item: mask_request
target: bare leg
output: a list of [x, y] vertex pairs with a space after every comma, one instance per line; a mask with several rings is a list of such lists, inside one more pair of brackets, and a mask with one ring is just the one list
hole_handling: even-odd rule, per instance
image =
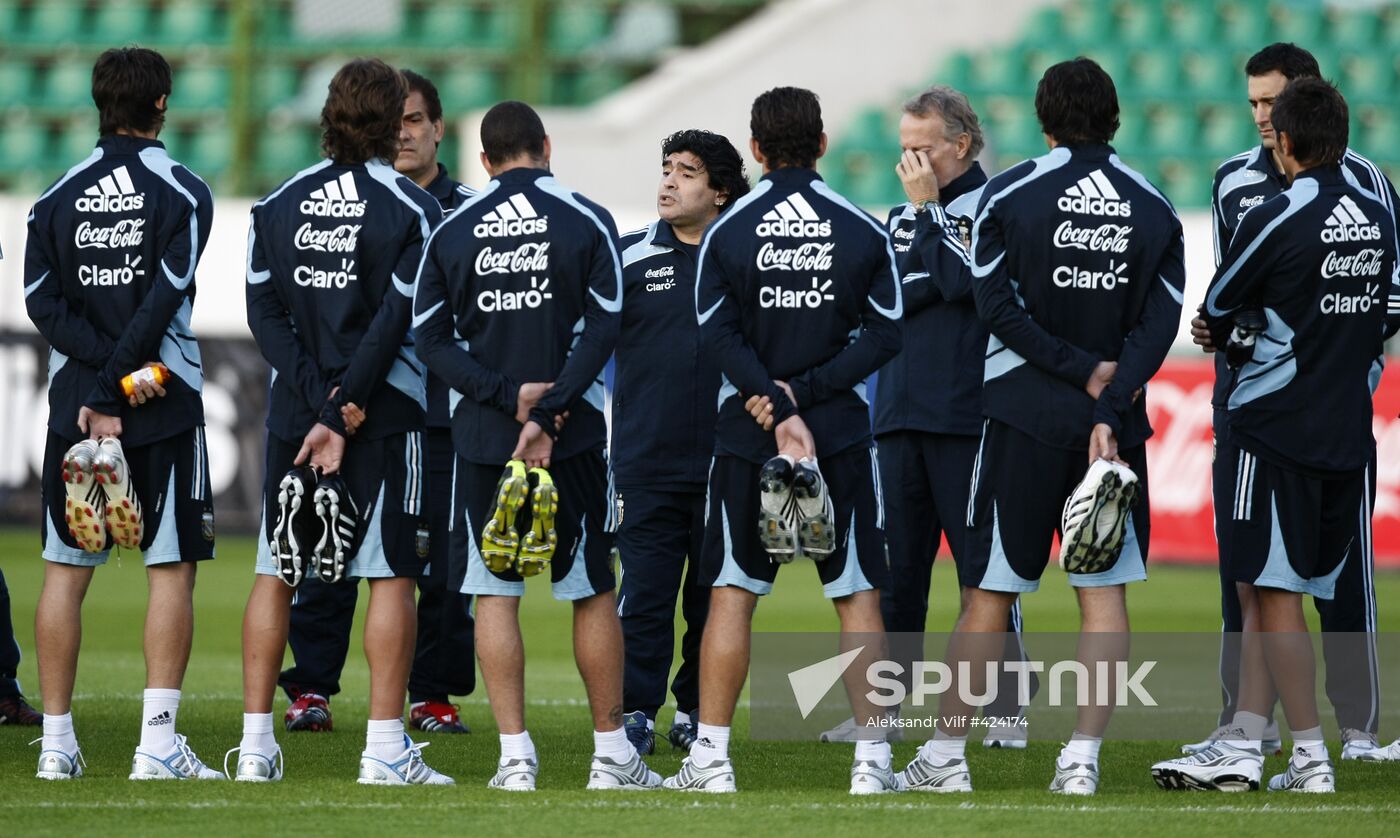
[[243, 664], [245, 713], [264, 714], [272, 712], [273, 700], [287, 642], [291, 602], [294, 591], [277, 577], [257, 574], [245, 611], [243, 626]]
[[[1115, 675], [1119, 662], [1127, 663], [1129, 648], [1129, 625], [1124, 585], [1107, 587], [1076, 589], [1081, 612], [1081, 631], [1076, 658], [1089, 672], [1088, 686], [1091, 700], [1078, 708], [1076, 732], [1087, 737], [1102, 738], [1112, 714], [1115, 700]], [[1100, 662], [1107, 663], [1108, 682], [1105, 693], [1108, 699], [1107, 706], [1096, 706], [1100, 690], [1097, 673]]]
[[520, 597], [482, 595], [477, 597], [476, 614], [476, 651], [494, 717], [500, 734], [519, 734], [525, 730], [524, 705], [524, 651], [518, 616]]
[[1018, 594], [968, 589], [969, 597], [949, 642], [946, 662], [953, 672], [951, 685], [941, 696], [937, 729], [952, 737], [967, 736], [968, 718], [977, 710], [964, 700], [959, 683], [964, 667], [968, 677], [967, 694], [980, 697], [986, 690], [986, 665], [1001, 659], [1008, 616]]
[[146, 688], [151, 689], [180, 689], [189, 659], [194, 626], [193, 591], [195, 583], [197, 564], [193, 562], [178, 562], [147, 567], [149, 593], [143, 644], [147, 671]]
[[1318, 727], [1320, 723], [1316, 699], [1316, 675], [1314, 651], [1303, 613], [1301, 594], [1272, 588], [1255, 588], [1259, 604], [1260, 628], [1264, 638], [1264, 655], [1285, 712], [1290, 729], [1296, 733]]
[[1239, 696], [1236, 709], [1267, 717], [1271, 714], [1276, 698], [1276, 694], [1265, 655], [1260, 625], [1259, 601], [1253, 584], [1236, 583], [1242, 618], [1241, 636]]
[[884, 657], [886, 648], [885, 631], [880, 609], [880, 591], [871, 589], [833, 600], [841, 625], [841, 640], [840, 649], [842, 653], [863, 646], [863, 650], [844, 674], [845, 685], [857, 725], [868, 731], [874, 731], [873, 723], [884, 715], [885, 710], [871, 702], [867, 697], [870, 690], [865, 676], [869, 665]]
[[364, 646], [371, 677], [369, 709], [369, 718], [376, 720], [396, 719], [402, 716], [407, 685], [416, 639], [416, 607], [414, 599], [416, 579], [411, 578], [378, 578], [369, 580], [370, 598], [367, 610], [364, 632]]
[[573, 641], [575, 658], [587, 692], [595, 731], [606, 732], [622, 727], [623, 640], [613, 591], [609, 590], [574, 602]]
[[698, 721], [708, 725], [724, 727], [731, 726], [735, 708], [749, 667], [752, 616], [758, 596], [738, 587], [726, 586], [712, 589], [709, 613], [701, 646], [701, 703]]
[[44, 713], [48, 715], [61, 715], [70, 712], [81, 638], [81, 606], [91, 580], [94, 568], [81, 567], [46, 561], [44, 582], [36, 612], [35, 625], [37, 659]]

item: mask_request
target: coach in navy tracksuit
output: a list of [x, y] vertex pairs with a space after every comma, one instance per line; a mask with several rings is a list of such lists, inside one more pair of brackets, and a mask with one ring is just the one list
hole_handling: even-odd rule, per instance
[[[723, 373], [700, 582], [714, 587], [702, 650], [700, 735], [678, 775], [667, 780], [669, 787], [700, 791], [734, 790], [734, 773], [728, 758], [729, 728], [747, 665], [752, 613], [759, 597], [770, 593], [779, 565], [766, 553], [759, 535], [759, 474], [766, 461], [778, 454], [818, 458], [834, 510], [836, 551], [815, 563], [826, 595], [834, 604], [844, 631], [882, 632], [877, 593], [889, 580], [864, 380], [900, 350], [901, 297], [888, 234], [877, 222], [826, 185], [813, 168], [826, 147], [816, 95], [799, 88], [776, 88], [757, 97], [751, 110], [752, 149], [766, 171], [758, 186], [708, 229], [702, 246], [695, 301], [702, 338]], [[858, 742], [852, 782], [893, 786], [887, 743]], [[765, 399], [773, 422], [766, 431], [745, 406]], [[856, 716], [862, 723], [878, 715], [873, 706], [859, 700]]]
[[[1065, 501], [1095, 458], [1122, 459], [1136, 473], [1142, 495], [1126, 526], [1120, 559], [1105, 572], [1072, 576], [1086, 630], [1127, 633], [1126, 584], [1145, 579], [1149, 523], [1145, 442], [1151, 433], [1141, 389], [1162, 363], [1177, 331], [1184, 283], [1182, 228], [1171, 205], [1150, 183], [1123, 163], [1108, 144], [1118, 127], [1118, 101], [1112, 81], [1096, 63], [1083, 58], [1051, 66], [1041, 79], [1036, 96], [1036, 112], [1053, 150], [995, 176], [984, 188], [973, 232], [973, 288], [978, 311], [991, 333], [984, 368], [985, 424], [970, 501], [971, 527], [965, 577], [976, 586], [958, 623], [957, 634], [1002, 630], [1016, 596], [1038, 589]], [[966, 726], [949, 720], [968, 715], [969, 706], [950, 688], [939, 707], [941, 739], [930, 740], [906, 771], [909, 784], [946, 789], [971, 786], [964, 756]], [[1098, 748], [1112, 708], [1081, 707], [1075, 734], [1057, 761], [1053, 790], [1092, 794], [1098, 784]], [[1090, 662], [1121, 659], [1122, 650], [1088, 652]]]
[[328, 159], [297, 174], [253, 207], [248, 242], [247, 295], [249, 327], [274, 372], [269, 400], [264, 529], [259, 540], [257, 572], [244, 623], [245, 730], [238, 765], [239, 777], [280, 771], [271, 726], [272, 700], [286, 636], [292, 590], [283, 583], [270, 541], [279, 512], [278, 485], [296, 459], [343, 476], [360, 516], [358, 544], [346, 571], [347, 585], [366, 577], [371, 591], [364, 634], [371, 684], [367, 737], [359, 775], [364, 782], [451, 783], [424, 765], [404, 733], [402, 710], [415, 629], [413, 592], [428, 560], [417, 536], [423, 512], [422, 447], [425, 399], [423, 373], [409, 334], [414, 278], [425, 239], [442, 218], [437, 201], [386, 162], [396, 152], [407, 85], [397, 71], [376, 59], [346, 63], [332, 80], [322, 118]]
[[[1387, 322], [1387, 309], [1400, 309], [1395, 230], [1389, 205], [1346, 173], [1347, 106], [1339, 93], [1321, 78], [1295, 80], [1278, 96], [1271, 115], [1276, 145], [1291, 187], [1244, 215], [1206, 296], [1204, 318], [1215, 346], [1225, 346], [1240, 309], [1261, 309], [1267, 322], [1248, 360], [1238, 369], [1227, 397], [1228, 428], [1236, 449], [1237, 481], [1229, 508], [1233, 537], [1223, 573], [1238, 586], [1247, 632], [1307, 633], [1301, 595], [1330, 600], [1345, 564], [1364, 558], [1354, 543], [1370, 541], [1368, 471], [1376, 452], [1371, 429], [1374, 361], [1400, 321]], [[1237, 722], [1259, 763], [1258, 741], [1276, 689], [1293, 732], [1294, 748], [1286, 773], [1270, 780], [1270, 789], [1333, 791], [1335, 780], [1317, 716], [1311, 644], [1301, 641], [1245, 644]]]
[[[452, 459], [447, 388], [438, 376], [428, 373], [426, 382], [427, 404], [425, 446], [424, 516], [419, 528], [420, 541], [427, 541], [428, 570], [419, 580], [418, 625], [414, 663], [409, 682], [410, 725], [426, 732], [468, 733], [448, 696], [471, 694], [475, 685], [475, 667], [462, 665], [474, 657], [473, 623], [469, 596], [458, 593], [462, 579], [450, 580], [448, 553]], [[296, 663], [283, 672], [279, 682], [291, 700], [284, 722], [289, 730], [331, 730], [332, 723], [328, 699], [339, 692], [339, 680], [347, 656], [358, 591], [358, 585], [326, 585], [313, 574], [303, 580], [293, 603], [289, 641]], [[410, 93], [405, 103], [395, 168], [436, 198], [445, 216], [476, 192], [452, 179], [436, 154], [445, 129], [440, 98], [433, 82], [416, 73], [404, 70]]]
[[[1344, 648], [1377, 629], [1373, 573], [1374, 559], [1369, 540], [1357, 539], [1357, 560], [1346, 563], [1337, 579], [1334, 598], [1313, 600], [1321, 622], [1327, 667], [1327, 691], [1346, 745], [1343, 760], [1374, 749], [1379, 719], [1379, 676], [1369, 655], [1344, 652]], [[1215, 175], [1212, 193], [1216, 261], [1218, 265], [1246, 213], [1286, 190], [1288, 182], [1276, 159], [1276, 140], [1269, 116], [1273, 102], [1292, 79], [1321, 77], [1320, 69], [1314, 56], [1292, 44], [1274, 44], [1256, 53], [1245, 66], [1250, 98], [1262, 144], [1222, 162]], [[1223, 637], [1220, 664], [1223, 705], [1218, 724], [1227, 726], [1234, 714], [1239, 696], [1239, 633], [1243, 627], [1239, 596], [1227, 574], [1234, 524], [1228, 507], [1235, 491], [1238, 451], [1231, 438], [1226, 420], [1227, 399], [1235, 376], [1221, 351], [1214, 358], [1216, 378], [1213, 394], [1215, 453], [1212, 475], [1216, 535], [1220, 558]], [[1348, 183], [1378, 197], [1393, 221], [1398, 197], [1392, 185], [1373, 162], [1348, 149], [1341, 162], [1341, 173]], [[1214, 352], [1202, 320], [1195, 323], [1197, 342]], [[1374, 499], [1375, 469], [1368, 475]], [[1381, 358], [1377, 359], [1375, 382], [1379, 381]]]
[[702, 346], [694, 312], [695, 271], [700, 240], [706, 227], [749, 191], [741, 156], [725, 138], [707, 131], [686, 130], [663, 140], [657, 222], [622, 237], [623, 289], [622, 324], [615, 355], [610, 456], [613, 490], [612, 513], [623, 574], [618, 595], [625, 644], [624, 707], [628, 736], [644, 754], [652, 750], [655, 718], [663, 702], [674, 649], [675, 602], [679, 590], [686, 627], [681, 646], [681, 664], [671, 685], [677, 713], [667, 739], [684, 750], [693, 743], [699, 702], [699, 650], [710, 590], [696, 581], [704, 527], [705, 484], [713, 451], [719, 370]]
[[[874, 402], [874, 424], [886, 507], [892, 584], [882, 590], [882, 614], [894, 648], [926, 630], [931, 572], [941, 537], [946, 537], [955, 562], [961, 568], [965, 555], [968, 491], [982, 425], [982, 367], [988, 334], [974, 307], [967, 242], [986, 175], [976, 159], [984, 144], [977, 115], [962, 92], [936, 85], [906, 102], [899, 127], [903, 154], [898, 170], [909, 200], [890, 211], [888, 222], [904, 291], [904, 350], [880, 371]], [[996, 702], [983, 710], [988, 717], [1015, 717], [1020, 712], [1010, 672]], [[988, 744], [1020, 744], [1020, 726], [988, 730]], [[895, 653], [897, 660], [920, 660], [921, 641]], [[1019, 601], [1007, 626], [1007, 633], [1019, 633]], [[1008, 638], [1008, 656], [1021, 657], [1018, 639]], [[959, 584], [964, 590], [975, 585], [960, 575]]]

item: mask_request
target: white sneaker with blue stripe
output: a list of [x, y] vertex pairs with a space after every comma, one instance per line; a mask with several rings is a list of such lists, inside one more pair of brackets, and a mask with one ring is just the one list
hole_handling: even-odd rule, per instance
[[430, 743], [414, 743], [405, 735], [404, 739], [406, 750], [393, 761], [386, 761], [368, 753], [361, 754], [358, 783], [372, 785], [452, 785], [456, 782], [451, 778], [432, 769], [422, 760], [421, 751]]
[[137, 750], [133, 756], [131, 772], [129, 776], [130, 780], [226, 780], [226, 775], [203, 764], [189, 746], [184, 735], [176, 734], [174, 751], [163, 757]]
[[[254, 751], [244, 754], [238, 747], [226, 752], [224, 763], [224, 775], [238, 782], [256, 782], [260, 783], [280, 781], [283, 776], [283, 754], [278, 745], [273, 753], [263, 753]], [[231, 774], [228, 769], [229, 757], [238, 753], [236, 772]]]
[[[83, 768], [86, 764], [80, 749], [76, 747], [71, 754], [57, 749], [43, 749], [39, 754], [36, 778], [47, 780], [67, 780], [79, 778], [83, 775]], [[31, 741], [31, 745], [42, 742], [42, 738]]]

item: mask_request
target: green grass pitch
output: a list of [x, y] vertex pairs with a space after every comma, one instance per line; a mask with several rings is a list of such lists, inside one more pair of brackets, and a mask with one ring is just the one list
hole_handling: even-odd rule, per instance
[[[908, 794], [863, 800], [846, 795], [850, 746], [747, 741], [747, 710], [741, 705], [733, 750], [741, 793], [719, 797], [667, 793], [592, 793], [583, 791], [591, 745], [589, 717], [570, 651], [569, 608], [533, 581], [522, 610], [527, 650], [528, 724], [542, 758], [539, 794], [510, 795], [485, 789], [498, 751], [483, 687], [463, 702], [463, 716], [475, 732], [470, 736], [414, 735], [433, 744], [424, 757], [459, 783], [445, 788], [364, 788], [354, 783], [366, 709], [367, 673], [357, 637], [347, 667], [343, 693], [333, 700], [337, 730], [329, 734], [278, 734], [286, 755], [288, 779], [273, 786], [236, 786], [231, 783], [132, 783], [125, 778], [138, 727], [144, 671], [140, 648], [146, 586], [139, 557], [133, 554], [98, 571], [86, 603], [83, 648], [74, 710], [77, 730], [88, 761], [87, 776], [76, 782], [48, 783], [33, 779], [36, 728], [0, 727], [0, 834], [13, 835], [433, 834], [528, 835], [702, 834], [742, 830], [750, 834], [991, 833], [1025, 831], [1147, 835], [1176, 833], [1262, 835], [1293, 831], [1376, 833], [1393, 828], [1400, 814], [1400, 765], [1338, 764], [1339, 793], [1327, 796], [1164, 793], [1153, 786], [1147, 766], [1176, 752], [1177, 742], [1109, 742], [1103, 747], [1101, 792], [1086, 802], [1047, 794], [1056, 744], [1041, 742], [1020, 753], [968, 748], [976, 793], [948, 796]], [[178, 726], [205, 761], [217, 765], [241, 732], [240, 617], [252, 579], [252, 539], [225, 537], [219, 543], [220, 558], [201, 567], [197, 589], [197, 629]], [[1130, 587], [1130, 608], [1137, 631], [1210, 631], [1220, 623], [1214, 570], [1157, 566], [1148, 582]], [[37, 705], [32, 619], [42, 575], [36, 532], [0, 530], [0, 560], [12, 593], [15, 623], [25, 654], [20, 677]], [[810, 570], [798, 566], [782, 573], [776, 592], [759, 607], [756, 629], [773, 631], [834, 630], [835, 618]], [[1025, 600], [1025, 623], [1035, 631], [1073, 631], [1078, 624], [1071, 592], [1051, 570], [1041, 592]], [[939, 561], [933, 585], [932, 629], [950, 625], [957, 596], [950, 563]], [[1380, 603], [1400, 602], [1400, 575], [1386, 572], [1377, 576]], [[665, 775], [674, 772], [681, 758], [663, 743], [650, 765]], [[917, 745], [909, 741], [895, 746], [896, 764], [907, 762]], [[1400, 619], [1382, 608], [1381, 630], [1400, 630]], [[1381, 736], [1397, 736], [1392, 712]], [[1270, 758], [1265, 774], [1282, 769], [1282, 758]], [[1202, 735], [1214, 720], [1201, 719]]]

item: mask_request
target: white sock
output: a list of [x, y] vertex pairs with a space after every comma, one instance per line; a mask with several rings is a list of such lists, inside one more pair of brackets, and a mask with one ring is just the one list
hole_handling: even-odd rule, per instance
[[517, 734], [500, 734], [501, 762], [517, 759], [525, 759], [538, 762], [536, 749], [527, 730]]
[[730, 735], [730, 727], [709, 725], [699, 721], [697, 735], [697, 741], [693, 744], [690, 755], [696, 764], [709, 764], [719, 760], [725, 760], [729, 759], [728, 750]]
[[181, 694], [181, 690], [163, 689], [145, 689], [143, 696], [143, 707], [141, 733], [139, 750], [155, 755], [164, 755], [173, 752], [175, 744], [175, 725]]
[[239, 747], [240, 751], [268, 755], [275, 753], [277, 746], [273, 731], [273, 713], [244, 713], [243, 735]]
[[1262, 751], [1262, 743], [1263, 733], [1268, 723], [1267, 717], [1247, 711], [1236, 711], [1230, 726], [1238, 728], [1243, 731], [1243, 741], [1229, 741], [1229, 744], [1239, 748], [1249, 748]]
[[368, 719], [367, 724], [367, 731], [365, 753], [382, 760], [391, 762], [399, 758], [408, 747], [408, 739], [404, 732], [404, 724], [401, 716], [391, 719], [380, 720]]
[[57, 750], [72, 755], [77, 749], [77, 745], [71, 712], [59, 715], [44, 714], [42, 730], [43, 737], [41, 745], [43, 750]]
[[1306, 759], [1313, 760], [1327, 760], [1329, 757], [1320, 726], [1316, 726], [1312, 728], [1293, 732], [1293, 742], [1295, 751], [1301, 752]]
[[612, 731], [604, 732], [594, 730], [594, 756], [603, 756], [619, 763], [624, 763], [630, 760], [636, 752], [634, 748], [627, 738], [625, 729], [621, 727]]
[[880, 765], [888, 765], [892, 758], [891, 748], [887, 741], [881, 740], [872, 740], [858, 739], [855, 744], [855, 760], [860, 761], [873, 761]]
[[686, 725], [691, 723], [691, 718], [690, 714], [678, 710], [675, 715], [674, 720], [674, 724], [681, 725]]
[[920, 749], [921, 754], [928, 760], [936, 764], [944, 764], [951, 760], [965, 760], [966, 736], [953, 737], [941, 731], [935, 731], [934, 737], [927, 741]]
[[1061, 756], [1068, 762], [1076, 762], [1097, 764], [1103, 738], [1087, 736], [1076, 731], [1062, 749]]

